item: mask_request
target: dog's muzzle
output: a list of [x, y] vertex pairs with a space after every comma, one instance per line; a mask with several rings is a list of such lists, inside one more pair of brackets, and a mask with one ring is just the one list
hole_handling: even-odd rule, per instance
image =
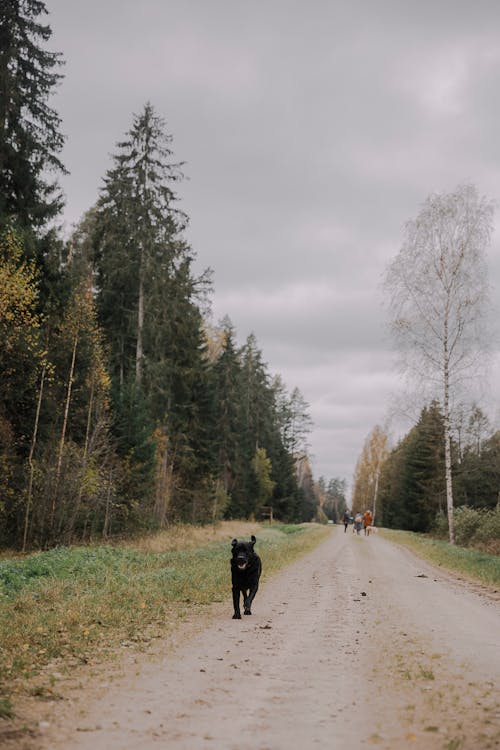
[[237, 566], [239, 570], [245, 570], [247, 566], [247, 561], [243, 560], [239, 560], [238, 562], [237, 560]]

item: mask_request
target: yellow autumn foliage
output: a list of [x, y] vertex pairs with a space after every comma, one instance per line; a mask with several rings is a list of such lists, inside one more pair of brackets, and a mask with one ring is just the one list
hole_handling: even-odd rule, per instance
[[0, 239], [0, 322], [1, 340], [0, 345], [5, 352], [11, 351], [22, 336], [29, 349], [34, 348], [37, 341], [36, 333], [40, 327], [40, 317], [35, 310], [38, 298], [37, 274], [33, 263], [23, 260], [21, 244], [13, 232], [8, 231]]

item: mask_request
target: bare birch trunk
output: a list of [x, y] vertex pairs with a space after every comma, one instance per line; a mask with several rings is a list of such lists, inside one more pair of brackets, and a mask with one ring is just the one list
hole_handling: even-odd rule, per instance
[[75, 524], [81, 503], [83, 492], [83, 481], [86, 473], [87, 465], [88, 448], [90, 438], [91, 418], [94, 400], [94, 390], [95, 384], [94, 379], [94, 375], [92, 375], [91, 384], [91, 388], [89, 400], [84, 448], [82, 464], [82, 478], [80, 482], [76, 501], [70, 521], [68, 532], [68, 542], [71, 542]]
[[28, 460], [30, 471], [26, 505], [24, 529], [22, 550], [23, 554], [26, 550], [28, 530], [30, 509], [31, 505], [34, 472], [33, 457], [37, 439], [37, 435], [41, 405], [43, 395], [44, 383], [46, 372], [46, 365], [44, 365], [42, 370], [35, 418], [35, 422]]
[[74, 371], [78, 341], [78, 334], [76, 334], [74, 341], [71, 364], [69, 373], [63, 424], [61, 434], [56, 471], [54, 490], [52, 500], [50, 518], [50, 529], [53, 529], [59, 486], [62, 464], [63, 453], [65, 442], [65, 437], [67, 426], [69, 411]]
[[444, 367], [443, 371], [444, 385], [444, 403], [443, 407], [444, 415], [445, 469], [446, 496], [447, 502], [447, 512], [449, 531], [449, 540], [450, 544], [455, 544], [454, 533], [454, 508], [452, 478], [451, 461], [451, 431], [450, 414], [449, 391], [449, 363], [448, 340], [448, 320], [445, 318], [444, 329], [444, 354], [443, 361]]
[[108, 483], [106, 499], [105, 516], [102, 535], [106, 540], [109, 534], [110, 522], [111, 493], [112, 483], [112, 469], [110, 469], [108, 480]]
[[155, 500], [155, 516], [160, 527], [163, 528], [166, 524], [167, 514], [170, 501], [172, 478], [172, 467], [169, 462], [168, 438], [162, 431], [158, 439], [158, 461], [156, 475]]
[[449, 538], [450, 544], [455, 544], [454, 531], [454, 511], [452, 487], [451, 462], [451, 444], [449, 418], [445, 416], [445, 464], [446, 486], [447, 512], [449, 531]]
[[380, 469], [378, 466], [375, 475], [375, 483], [373, 501], [373, 506], [372, 521], [373, 527], [375, 524], [376, 512], [378, 493], [379, 481]]

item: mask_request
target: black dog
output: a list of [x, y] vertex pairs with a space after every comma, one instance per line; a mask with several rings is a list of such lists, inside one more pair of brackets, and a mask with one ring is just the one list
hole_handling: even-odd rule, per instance
[[254, 551], [254, 546], [256, 542], [256, 538], [252, 534], [250, 542], [240, 542], [236, 539], [232, 539], [232, 555], [231, 564], [232, 588], [234, 611], [233, 619], [241, 619], [240, 604], [240, 591], [243, 595], [244, 615], [251, 615], [251, 606], [258, 589], [262, 566], [260, 557]]

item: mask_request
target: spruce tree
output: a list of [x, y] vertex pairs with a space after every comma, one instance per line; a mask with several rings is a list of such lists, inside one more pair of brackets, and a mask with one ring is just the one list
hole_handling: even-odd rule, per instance
[[[192, 271], [193, 251], [183, 237], [188, 217], [177, 208], [174, 184], [182, 178], [181, 164], [174, 162], [171, 147], [172, 137], [166, 131], [165, 123], [147, 103], [140, 115], [134, 117], [132, 127], [118, 147], [96, 208], [94, 228], [95, 262], [99, 319], [109, 343], [116, 415], [116, 437], [124, 445], [135, 463], [134, 431], [144, 440], [145, 430], [158, 435], [158, 452], [156, 458], [162, 465], [162, 479], [156, 481], [155, 513], [163, 523], [168, 513], [192, 520], [205, 503], [203, 487], [208, 487], [211, 454], [207, 432], [209, 406], [208, 369], [199, 300], [208, 282], [206, 277], [196, 278]], [[144, 461], [145, 483], [151, 480], [154, 465]], [[135, 426], [132, 435], [126, 424]], [[169, 496], [158, 497], [159, 492]]]
[[437, 513], [445, 510], [444, 453], [442, 438], [444, 427], [442, 414], [437, 403], [433, 402], [422, 410], [418, 421], [390, 454], [383, 467], [380, 480], [380, 491], [383, 525], [420, 532], [430, 531]]
[[121, 386], [131, 378], [139, 386], [142, 381], [146, 355], [144, 347], [149, 328], [154, 327], [160, 307], [169, 302], [163, 282], [170, 280], [182, 262], [190, 260], [190, 249], [180, 236], [188, 220], [175, 206], [176, 196], [173, 190], [173, 183], [181, 178], [180, 165], [172, 161], [171, 136], [166, 133], [164, 120], [156, 115], [152, 106], [148, 102], [140, 115], [134, 117], [133, 123], [124, 140], [118, 143], [118, 150], [113, 159], [113, 167], [108, 171], [97, 207], [95, 228], [97, 284], [100, 321], [106, 330], [111, 346], [112, 366]]
[[40, 21], [47, 12], [45, 3], [40, 0], [2, 0], [0, 7], [0, 228], [11, 222], [27, 233], [39, 234], [49, 220], [55, 217], [62, 207], [62, 195], [55, 181], [49, 182], [47, 173], [65, 171], [58, 156], [65, 140], [60, 132], [60, 117], [47, 103], [62, 75], [56, 71], [62, 63], [61, 54], [47, 51], [44, 46], [52, 34], [49, 26]]
[[215, 473], [225, 492], [230, 495], [242, 471], [241, 436], [242, 415], [241, 392], [241, 364], [236, 350], [233, 327], [228, 320], [224, 328], [224, 336], [221, 353], [213, 367], [213, 438]]
[[242, 472], [233, 494], [232, 509], [235, 515], [249, 515], [255, 512], [256, 508], [258, 492], [258, 484], [252, 464], [257, 448], [268, 448], [272, 416], [273, 399], [267, 366], [263, 359], [254, 334], [250, 334], [239, 353], [241, 360], [241, 376], [240, 380], [241, 394], [241, 422], [240, 441], [242, 456]]

